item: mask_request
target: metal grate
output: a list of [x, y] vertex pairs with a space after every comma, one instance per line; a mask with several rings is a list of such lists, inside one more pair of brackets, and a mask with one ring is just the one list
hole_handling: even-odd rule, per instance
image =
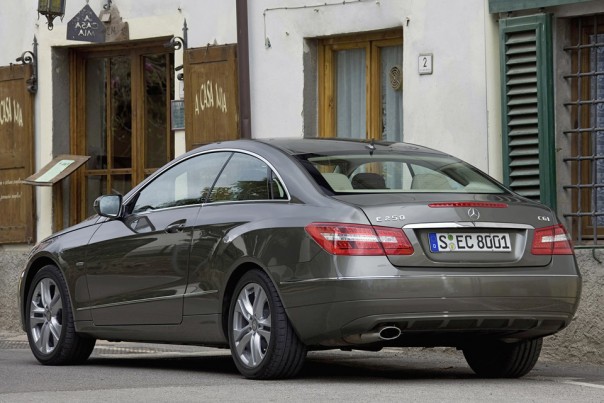
[[573, 182], [563, 187], [572, 193], [572, 210], [563, 215], [571, 220], [573, 236], [578, 245], [595, 245], [604, 240], [604, 13], [587, 17], [578, 18], [572, 21], [572, 45], [564, 48], [572, 60], [572, 72], [564, 76], [571, 86], [571, 99], [563, 105], [570, 109], [572, 124], [572, 128], [563, 132], [572, 143], [570, 157], [564, 158], [564, 162], [569, 165]]

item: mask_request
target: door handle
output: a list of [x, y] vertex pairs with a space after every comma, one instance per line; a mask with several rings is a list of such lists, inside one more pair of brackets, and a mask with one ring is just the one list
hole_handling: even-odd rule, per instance
[[168, 225], [165, 229], [165, 231], [168, 233], [173, 233], [182, 232], [185, 227], [185, 223], [181, 221], [179, 221]]

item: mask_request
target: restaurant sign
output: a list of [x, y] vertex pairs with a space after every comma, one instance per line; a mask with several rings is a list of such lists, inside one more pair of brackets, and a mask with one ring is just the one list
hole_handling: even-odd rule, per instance
[[67, 25], [67, 39], [70, 40], [83, 41], [97, 43], [101, 43], [105, 42], [105, 37], [106, 29], [103, 23], [97, 16], [89, 5], [87, 3], [82, 10], [69, 21]]
[[31, 65], [12, 65], [0, 68], [0, 219], [0, 244], [9, 243], [25, 243], [34, 241], [34, 218], [35, 210], [33, 202], [33, 192], [30, 186], [25, 186], [23, 180], [33, 172], [33, 105], [32, 94], [27, 91], [27, 80], [32, 76]]
[[185, 130], [187, 150], [212, 142], [240, 138], [240, 128], [239, 124], [237, 58], [236, 45], [219, 45], [208, 47], [187, 49], [183, 57], [184, 61], [185, 89]]

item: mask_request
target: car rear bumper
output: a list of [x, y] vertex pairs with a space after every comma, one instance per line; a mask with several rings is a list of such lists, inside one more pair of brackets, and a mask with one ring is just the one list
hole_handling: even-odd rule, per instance
[[533, 338], [555, 333], [568, 325], [576, 312], [581, 292], [581, 279], [579, 275], [446, 275], [344, 278], [281, 282], [280, 287], [283, 300], [292, 323], [301, 339], [308, 345], [344, 346], [357, 339], [351, 336], [368, 334], [383, 326], [396, 326], [402, 331], [401, 336], [389, 342], [390, 345], [458, 345], [474, 336], [485, 335], [511, 339]]

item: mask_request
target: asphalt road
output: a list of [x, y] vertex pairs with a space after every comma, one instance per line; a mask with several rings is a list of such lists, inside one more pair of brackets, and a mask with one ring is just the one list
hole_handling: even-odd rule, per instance
[[251, 381], [240, 377], [227, 350], [181, 346], [150, 345], [127, 343], [99, 343], [90, 359], [82, 366], [46, 367], [37, 363], [23, 338], [0, 339], [0, 402], [174, 402], [229, 401], [320, 402], [325, 401], [376, 402], [390, 401], [445, 402], [525, 401], [536, 402], [604, 402], [604, 367], [541, 361], [528, 376], [517, 380], [486, 380], [477, 378], [466, 365], [461, 354], [451, 350], [437, 349], [387, 349], [377, 353], [331, 351], [309, 353], [306, 365], [298, 378], [284, 381]]

